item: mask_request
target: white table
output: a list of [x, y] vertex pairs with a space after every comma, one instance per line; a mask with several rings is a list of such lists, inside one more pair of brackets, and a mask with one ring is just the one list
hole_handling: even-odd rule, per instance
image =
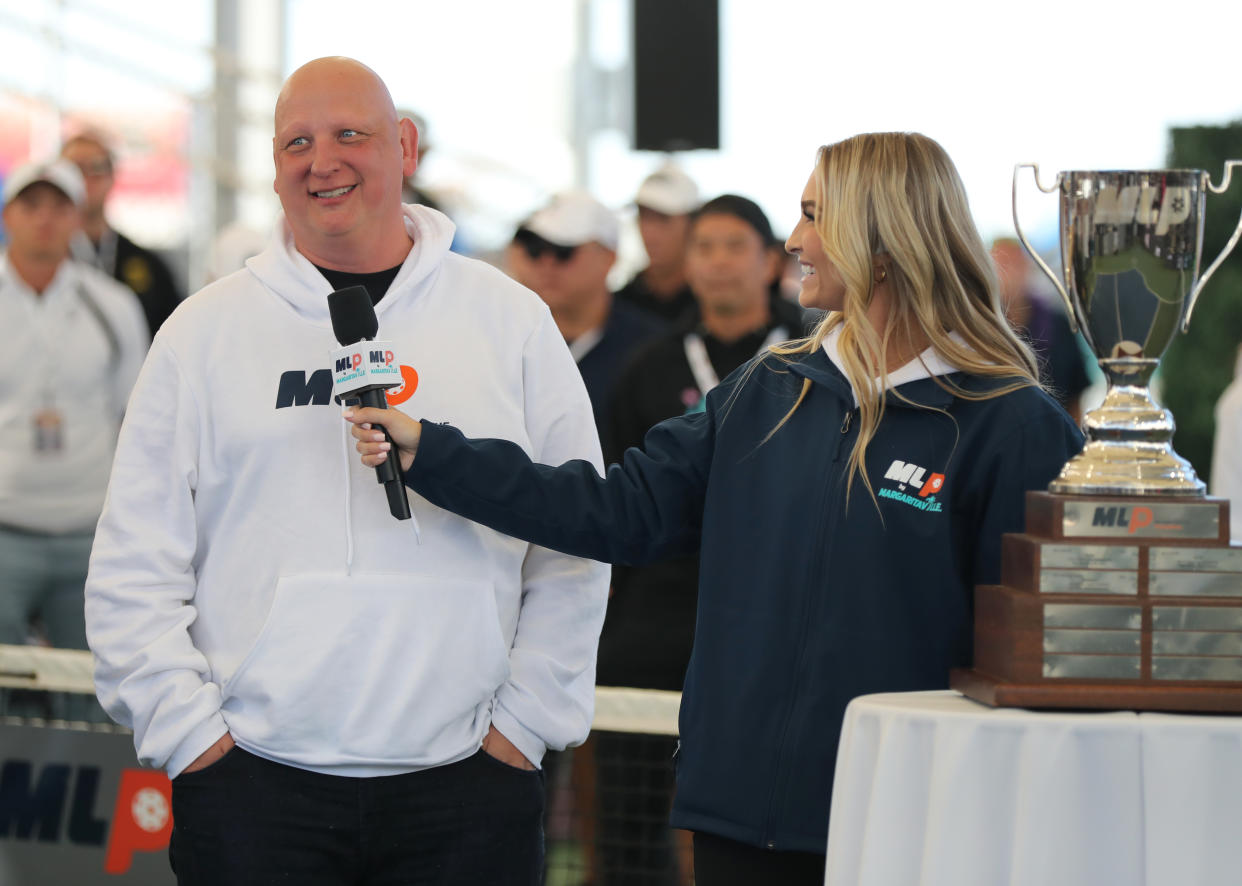
[[950, 691], [868, 695], [852, 701], [846, 713], [837, 763], [828, 841], [826, 883], [830, 886], [1182, 886], [1242, 884], [1242, 717], [1122, 712], [1054, 712], [988, 708]]

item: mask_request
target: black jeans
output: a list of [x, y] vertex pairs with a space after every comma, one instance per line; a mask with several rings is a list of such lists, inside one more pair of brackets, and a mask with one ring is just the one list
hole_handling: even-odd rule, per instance
[[168, 852], [179, 886], [266, 886], [285, 883], [300, 886], [476, 886], [536, 886], [542, 869], [544, 788], [542, 772], [515, 769], [480, 751], [464, 761], [404, 775], [362, 778], [325, 775], [275, 763], [235, 748], [215, 764], [172, 781], [174, 827]]
[[826, 858], [824, 854], [794, 851], [773, 851], [702, 832], [694, 832], [695, 886], [798, 886], [820, 886], [824, 883]]

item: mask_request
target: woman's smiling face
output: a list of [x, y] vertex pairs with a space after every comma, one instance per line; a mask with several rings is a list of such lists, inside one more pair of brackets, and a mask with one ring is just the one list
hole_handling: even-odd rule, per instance
[[845, 285], [835, 265], [828, 259], [815, 226], [815, 220], [823, 211], [823, 207], [817, 206], [815, 174], [811, 174], [801, 198], [801, 211], [799, 220], [786, 242], [786, 250], [797, 258], [802, 272], [802, 284], [798, 300], [803, 307], [835, 311], [843, 310], [845, 294]]

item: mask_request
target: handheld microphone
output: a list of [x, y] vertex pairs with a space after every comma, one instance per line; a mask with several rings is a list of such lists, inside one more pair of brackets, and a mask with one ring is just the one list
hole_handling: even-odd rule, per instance
[[[401, 372], [390, 343], [373, 340], [378, 332], [378, 323], [369, 294], [363, 286], [354, 286], [329, 293], [328, 302], [334, 335], [342, 347], [332, 352], [335, 395], [340, 398], [358, 397], [364, 407], [388, 409], [384, 389], [402, 384]], [[384, 485], [390, 512], [397, 519], [410, 519], [411, 512], [402, 477], [398, 452], [387, 429], [376, 423], [373, 428], [382, 432], [392, 448], [386, 461], [376, 466], [377, 481]]]

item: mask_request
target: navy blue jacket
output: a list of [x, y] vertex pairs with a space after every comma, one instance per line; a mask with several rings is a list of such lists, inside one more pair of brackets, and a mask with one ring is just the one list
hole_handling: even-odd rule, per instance
[[[890, 392], [881, 425], [867, 450], [866, 465], [877, 499], [856, 478], [847, 504], [845, 465], [857, 435], [856, 413], [846, 379], [820, 349], [788, 365], [770, 354], [733, 374], [707, 397], [706, 411], [661, 422], [602, 479], [586, 461], [554, 467], [532, 464], [517, 446], [501, 441], [468, 441], [453, 428], [426, 423], [408, 484], [432, 502], [506, 533], [565, 552], [615, 563], [642, 563], [673, 554], [700, 551], [700, 582], [696, 637], [682, 699], [673, 825], [775, 849], [824, 852], [834, 765], [843, 712], [850, 699], [865, 693], [946, 688], [949, 670], [971, 661], [972, 588], [999, 579], [1001, 534], [1022, 530], [1025, 491], [1044, 488], [1081, 445], [1081, 436], [1062, 408], [1033, 386], [983, 401], [954, 397], [929, 378], [898, 388], [917, 408]], [[764, 440], [793, 404], [805, 378], [814, 384], [786, 426]], [[957, 373], [948, 377], [970, 391], [997, 387], [997, 381]]]

